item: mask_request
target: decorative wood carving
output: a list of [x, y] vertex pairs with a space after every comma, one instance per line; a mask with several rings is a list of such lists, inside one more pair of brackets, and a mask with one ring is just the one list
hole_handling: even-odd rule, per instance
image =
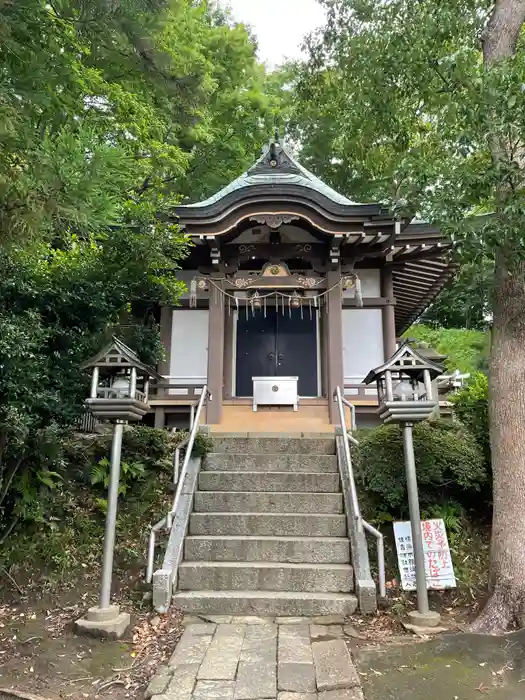
[[288, 224], [300, 218], [297, 216], [285, 214], [269, 214], [259, 214], [252, 217], [251, 216], [251, 220], [262, 225], [267, 225], [271, 229], [276, 229], [284, 224]]
[[321, 277], [306, 277], [300, 276], [296, 278], [299, 284], [299, 285], [307, 289], [317, 288], [325, 279]]
[[281, 144], [277, 141], [273, 141], [265, 150], [265, 157], [251, 168], [248, 172], [249, 176], [253, 175], [273, 173], [277, 171], [281, 173], [285, 173], [302, 174], [301, 170], [291, 161]]
[[282, 263], [269, 263], [265, 265], [261, 273], [231, 278], [231, 282], [236, 288], [245, 290], [254, 289], [314, 289], [321, 286], [325, 281], [324, 277], [319, 277], [291, 274], [286, 264]]

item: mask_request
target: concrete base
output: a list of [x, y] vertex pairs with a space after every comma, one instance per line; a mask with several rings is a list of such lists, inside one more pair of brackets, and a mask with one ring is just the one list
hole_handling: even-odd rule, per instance
[[409, 623], [416, 627], [434, 627], [438, 626], [441, 619], [440, 614], [436, 612], [430, 611], [424, 614], [417, 611], [412, 611], [408, 613]]
[[86, 618], [82, 618], [76, 621], [75, 626], [75, 630], [78, 634], [82, 634], [94, 637], [102, 638], [119, 639], [123, 636], [130, 624], [130, 615], [127, 613], [120, 613], [119, 606], [115, 605], [106, 608], [89, 608]]

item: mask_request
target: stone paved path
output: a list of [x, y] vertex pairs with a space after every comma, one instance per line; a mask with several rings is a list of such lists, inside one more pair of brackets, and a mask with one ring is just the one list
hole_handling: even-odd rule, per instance
[[167, 666], [161, 668], [146, 692], [146, 697], [155, 700], [363, 700], [359, 678], [344, 639], [342, 624], [321, 624], [334, 622], [333, 616], [312, 619], [300, 618], [233, 618], [215, 616], [212, 622], [194, 622], [188, 625]]

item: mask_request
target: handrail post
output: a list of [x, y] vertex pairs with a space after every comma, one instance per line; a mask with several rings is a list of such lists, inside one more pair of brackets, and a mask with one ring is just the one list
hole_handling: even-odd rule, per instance
[[153, 576], [154, 555], [155, 551], [155, 530], [152, 528], [150, 532], [148, 544], [148, 553], [147, 566], [146, 579], [147, 583], [151, 583]]
[[380, 595], [382, 598], [386, 598], [386, 580], [385, 575], [384, 542], [384, 538], [382, 534], [381, 534], [377, 541], [379, 578], [380, 591]]
[[173, 468], [174, 466], [173, 477], [173, 484], [177, 485], [179, 478], [180, 456], [180, 447], [178, 446], [175, 451], [174, 458], [173, 463], [174, 461]]
[[379, 531], [367, 522], [363, 521], [364, 529], [374, 536], [377, 542], [377, 550], [378, 572], [380, 595], [382, 598], [386, 598], [386, 584], [385, 569], [384, 546], [384, 537]]

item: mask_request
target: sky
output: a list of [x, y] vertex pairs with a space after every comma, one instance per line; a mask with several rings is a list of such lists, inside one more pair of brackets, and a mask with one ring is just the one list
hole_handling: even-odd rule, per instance
[[230, 6], [236, 20], [251, 26], [252, 30], [257, 36], [259, 47], [259, 58], [272, 67], [282, 63], [285, 58], [298, 58], [302, 55], [300, 49], [304, 36], [324, 23], [324, 11], [316, 0], [224, 0], [223, 4]]

